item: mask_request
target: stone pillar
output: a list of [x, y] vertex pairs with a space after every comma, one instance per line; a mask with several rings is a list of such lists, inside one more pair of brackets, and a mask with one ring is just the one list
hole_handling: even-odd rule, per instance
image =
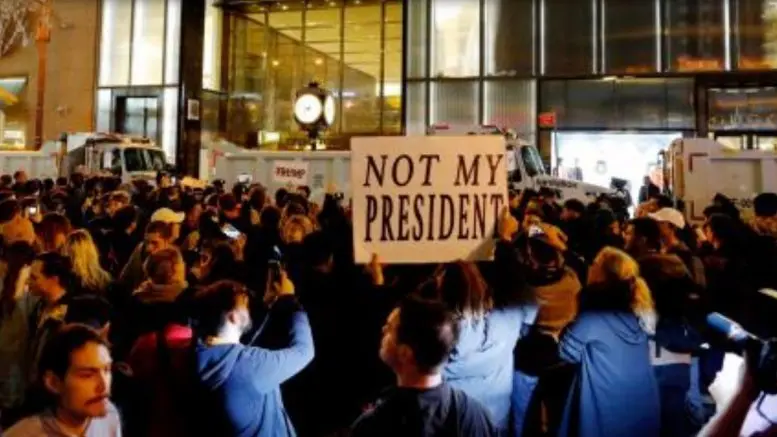
[[202, 113], [200, 109], [196, 120], [189, 119], [189, 110], [190, 102], [197, 102], [199, 108], [202, 107], [203, 63], [203, 53], [205, 22], [206, 0], [185, 0], [185, 7], [181, 7], [182, 15], [181, 20], [180, 75], [180, 82], [179, 89], [180, 103], [179, 120], [180, 132], [176, 157], [177, 168], [184, 174], [198, 176], [199, 170], [200, 150], [202, 146]]

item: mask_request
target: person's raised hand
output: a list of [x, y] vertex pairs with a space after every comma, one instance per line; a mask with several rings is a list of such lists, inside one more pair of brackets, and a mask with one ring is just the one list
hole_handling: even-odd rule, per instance
[[288, 275], [285, 270], [280, 270], [280, 276], [273, 285], [273, 289], [275, 293], [276, 297], [278, 297], [294, 295], [295, 289], [293, 282], [289, 279]]
[[519, 228], [519, 224], [516, 218], [512, 216], [511, 212], [509, 207], [505, 207], [502, 211], [499, 221], [498, 226], [498, 234], [500, 239], [506, 241], [512, 241], [513, 237], [517, 232]]
[[373, 285], [377, 286], [381, 286], [385, 284], [385, 280], [383, 270], [383, 266], [380, 259], [378, 255], [373, 253], [370, 262], [366, 267], [367, 272], [370, 274], [372, 281]]

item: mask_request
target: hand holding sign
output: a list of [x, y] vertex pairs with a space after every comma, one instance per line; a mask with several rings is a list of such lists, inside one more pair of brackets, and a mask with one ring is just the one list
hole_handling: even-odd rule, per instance
[[368, 263], [375, 252], [387, 263], [412, 263], [445, 262], [457, 260], [487, 260], [493, 257], [495, 227], [503, 207], [507, 205], [507, 179], [504, 138], [495, 136], [468, 136], [464, 137], [402, 137], [356, 138], [352, 139], [351, 158], [355, 259], [357, 263]]
[[373, 285], [378, 286], [384, 285], [385, 281], [383, 271], [383, 267], [380, 258], [377, 254], [373, 254], [370, 263], [367, 265], [366, 270], [371, 275]]
[[519, 228], [519, 224], [517, 219], [512, 215], [509, 208], [505, 207], [502, 212], [502, 216], [500, 217], [499, 230], [499, 234], [500, 238], [504, 241], [512, 241], [514, 236], [517, 232]]

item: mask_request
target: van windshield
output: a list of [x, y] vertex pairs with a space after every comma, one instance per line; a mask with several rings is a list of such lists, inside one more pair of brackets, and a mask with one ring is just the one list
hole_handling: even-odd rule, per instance
[[128, 172], [156, 172], [164, 169], [165, 163], [164, 153], [160, 150], [156, 150], [130, 147], [123, 150], [126, 164], [126, 168]]
[[533, 177], [540, 175], [545, 175], [546, 173], [544, 165], [536, 149], [532, 146], [521, 146], [521, 157], [528, 176]]

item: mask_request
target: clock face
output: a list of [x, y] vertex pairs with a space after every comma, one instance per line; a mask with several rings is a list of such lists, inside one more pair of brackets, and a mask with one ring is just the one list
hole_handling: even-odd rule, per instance
[[331, 126], [334, 122], [336, 113], [335, 100], [333, 96], [329, 95], [326, 99], [324, 105], [324, 115], [326, 123]]
[[323, 109], [323, 105], [318, 97], [310, 94], [304, 94], [297, 99], [294, 109], [294, 115], [299, 122], [303, 124], [311, 124], [316, 122], [321, 117]]

